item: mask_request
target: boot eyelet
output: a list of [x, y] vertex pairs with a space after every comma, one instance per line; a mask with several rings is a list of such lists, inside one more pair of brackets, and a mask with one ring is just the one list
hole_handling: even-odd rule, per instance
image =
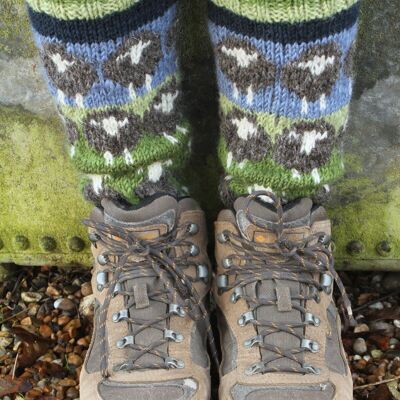
[[122, 290], [122, 287], [120, 283], [118, 282], [117, 282], [114, 287], [113, 294], [114, 297], [118, 295]]
[[228, 242], [229, 240], [229, 231], [226, 231], [226, 230], [222, 232], [217, 236], [217, 241], [218, 239], [219, 243], [224, 244]]
[[128, 317], [128, 310], [126, 309], [122, 310], [121, 310], [113, 314], [112, 319], [114, 323], [118, 323], [119, 322], [123, 319], [129, 318]]
[[218, 293], [220, 294], [224, 293], [227, 288], [229, 284], [229, 280], [228, 275], [224, 274], [221, 274], [217, 276], [217, 283]]
[[321, 275], [320, 280], [320, 284], [323, 288], [323, 289], [327, 294], [331, 294], [333, 279], [330, 274], [325, 273]]
[[238, 320], [238, 325], [243, 327], [244, 326], [248, 324], [250, 322], [255, 320], [254, 314], [253, 311], [249, 311], [247, 312], [242, 314]]
[[194, 257], [198, 255], [199, 255], [200, 251], [199, 252], [199, 247], [193, 244], [192, 244], [189, 251], [190, 256]]
[[180, 317], [185, 317], [186, 315], [186, 313], [182, 306], [181, 306], [177, 304], [169, 304], [169, 313], [172, 314], [176, 315]]
[[183, 369], [185, 366], [184, 362], [181, 360], [176, 359], [171, 357], [167, 357], [165, 360], [165, 364], [167, 368], [176, 369]]
[[258, 345], [262, 343], [263, 343], [263, 338], [260, 334], [249, 339], [244, 341], [244, 346], [249, 349], [256, 345], [256, 344]]
[[320, 347], [318, 343], [318, 342], [308, 339], [303, 339], [301, 343], [301, 348], [303, 348], [313, 353], [317, 353], [319, 351]]
[[196, 268], [197, 270], [197, 278], [201, 280], [205, 283], [209, 282], [208, 281], [209, 273], [208, 266], [205, 264], [198, 264]]
[[331, 236], [326, 234], [321, 235], [318, 239], [318, 242], [326, 246], [330, 246], [329, 245], [331, 241]]
[[172, 340], [173, 341], [177, 343], [181, 343], [184, 339], [184, 336], [181, 334], [172, 330], [167, 329], [165, 330], [164, 331], [164, 339]]
[[245, 369], [245, 374], [248, 376], [250, 376], [261, 373], [264, 369], [265, 368], [264, 363], [260, 362], [253, 364], [249, 367]]
[[233, 266], [233, 262], [231, 258], [227, 257], [222, 260], [222, 265], [224, 269], [229, 269]]
[[94, 232], [90, 232], [88, 236], [89, 240], [92, 244], [97, 244], [95, 243], [101, 239], [101, 238], [98, 234]]
[[232, 295], [231, 296], [231, 301], [232, 303], [236, 303], [243, 295], [243, 291], [242, 287], [236, 287], [233, 291]]
[[306, 373], [312, 373], [317, 375], [321, 374], [321, 369], [313, 366], [309, 364], [303, 364], [302, 367], [304, 369], [308, 372]]
[[109, 258], [108, 256], [103, 254], [99, 254], [97, 257], [97, 261], [100, 265], [104, 266], [105, 265], [109, 262]]
[[187, 232], [191, 235], [194, 235], [198, 233], [199, 232], [199, 228], [197, 224], [193, 223], [190, 223], [187, 228]]
[[313, 325], [317, 327], [320, 325], [320, 318], [319, 318], [311, 313], [306, 313], [305, 316], [305, 320], [304, 322], [309, 325]]
[[98, 271], [96, 275], [97, 290], [100, 292], [102, 291], [107, 284], [108, 282], [108, 273], [104, 271]]
[[117, 344], [117, 348], [122, 349], [129, 345], [133, 345], [134, 344], [134, 340], [133, 336], [126, 336], [117, 341], [116, 346]]

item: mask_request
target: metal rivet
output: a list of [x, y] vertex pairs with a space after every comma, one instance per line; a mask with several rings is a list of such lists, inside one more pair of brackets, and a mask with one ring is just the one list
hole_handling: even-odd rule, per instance
[[385, 257], [389, 256], [392, 251], [392, 247], [389, 241], [385, 240], [383, 240], [377, 245], [376, 249], [379, 255]]
[[71, 237], [68, 241], [68, 246], [70, 250], [75, 252], [79, 252], [83, 250], [85, 246], [85, 244], [84, 240], [79, 237], [75, 236], [73, 237]]
[[28, 238], [22, 235], [17, 235], [14, 239], [15, 247], [20, 250], [25, 250], [29, 248], [30, 243]]
[[57, 245], [56, 241], [53, 237], [49, 236], [45, 236], [40, 239], [40, 245], [43, 250], [48, 252], [53, 251], [56, 249]]
[[356, 255], [361, 254], [364, 250], [364, 245], [358, 240], [351, 240], [347, 245], [347, 251], [352, 255]]

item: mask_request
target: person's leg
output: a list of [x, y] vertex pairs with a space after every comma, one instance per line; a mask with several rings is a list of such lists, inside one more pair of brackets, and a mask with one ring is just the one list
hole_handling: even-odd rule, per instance
[[175, 44], [176, 26], [176, 6], [174, 0], [121, 0], [109, 2], [104, 0], [87, 0], [77, 1], [29, 0], [29, 12], [35, 39], [39, 48], [50, 90], [54, 96], [66, 127], [72, 160], [78, 169], [86, 175], [83, 182], [85, 197], [98, 204], [102, 197], [123, 198], [135, 204], [140, 199], [162, 191], [175, 195], [181, 188], [174, 174], [181, 172], [188, 144], [187, 125], [182, 118], [180, 88]]
[[[225, 173], [221, 187], [223, 200], [232, 208], [220, 213], [216, 226], [217, 293], [216, 302], [223, 316], [219, 321], [222, 337], [223, 356], [220, 398], [245, 399], [352, 400], [352, 382], [340, 338], [340, 325], [332, 297], [332, 285], [335, 280], [342, 292], [344, 302], [350, 315], [349, 303], [340, 280], [334, 269], [330, 243], [330, 222], [324, 209], [305, 196], [316, 197], [329, 191], [329, 185], [342, 174], [341, 139], [345, 130], [352, 87], [352, 63], [359, 5], [353, 0], [210, 0], [209, 5], [209, 26], [217, 60], [217, 73], [220, 91], [221, 123], [220, 157]], [[280, 201], [273, 193], [285, 199]]]
[[95, 261], [92, 280], [96, 306], [93, 340], [81, 370], [80, 395], [81, 400], [105, 399], [129, 399], [168, 400], [197, 398], [203, 400], [209, 400], [210, 382], [205, 336], [211, 331], [203, 299], [207, 296], [210, 286], [204, 215], [196, 203], [189, 198], [179, 199], [180, 186], [175, 174], [180, 173], [188, 151], [189, 130], [181, 115], [181, 100], [175, 42], [177, 31], [177, 0], [29, 0], [29, 11], [36, 41], [39, 47], [51, 91], [55, 97], [67, 131], [72, 159], [80, 171], [87, 175], [84, 191], [87, 198], [97, 204], [87, 223]]
[[260, 188], [266, 188], [287, 199], [320, 194], [329, 190], [329, 185], [342, 175], [343, 166], [340, 150], [340, 141], [346, 124], [352, 89], [352, 76], [353, 44], [357, 29], [358, 4], [353, 0], [243, 0], [216, 0], [209, 3], [209, 25], [216, 56], [221, 108], [221, 128], [220, 155], [225, 172], [222, 188], [224, 198], [228, 200]]

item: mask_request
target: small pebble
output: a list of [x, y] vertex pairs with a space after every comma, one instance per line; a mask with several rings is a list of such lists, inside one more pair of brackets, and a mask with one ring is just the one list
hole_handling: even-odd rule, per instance
[[371, 351], [371, 355], [374, 359], [378, 359], [382, 357], [383, 353], [381, 350], [376, 349]]
[[73, 387], [70, 387], [66, 392], [66, 397], [71, 399], [75, 399], [79, 397], [79, 393], [77, 389]]
[[368, 362], [371, 358], [371, 356], [367, 354], [368, 355], [363, 356], [363, 359]]
[[90, 282], [86, 282], [81, 285], [81, 292], [84, 297], [85, 297], [92, 294], [93, 293], [91, 284]]
[[76, 309], [76, 306], [74, 302], [69, 299], [65, 298], [59, 298], [61, 299], [57, 299], [54, 303], [54, 308], [59, 309], [63, 311], [72, 311]]
[[393, 325], [389, 323], [382, 321], [375, 321], [370, 324], [370, 329], [372, 332], [381, 331], [385, 333], [387, 335], [393, 335], [395, 329]]
[[368, 307], [371, 309], [376, 310], [383, 310], [384, 308], [384, 306], [382, 302], [377, 302], [372, 304]]
[[95, 299], [94, 294], [87, 296], [82, 299], [79, 307], [79, 311], [81, 315], [86, 316], [86, 317], [91, 316], [94, 314], [93, 307]]
[[367, 346], [366, 341], [362, 338], [358, 338], [354, 341], [353, 348], [354, 352], [359, 355], [362, 355], [366, 353], [367, 351]]
[[393, 325], [394, 324], [396, 328], [400, 328], [400, 320], [397, 320], [397, 319], [393, 321]]
[[75, 366], [77, 367], [81, 365], [82, 365], [83, 361], [81, 357], [80, 356], [73, 353], [71, 353], [70, 355], [69, 353], [67, 360], [69, 365]]
[[370, 329], [368, 325], [366, 324], [359, 324], [361, 325], [357, 325], [354, 329], [354, 333], [358, 333], [369, 332]]
[[41, 293], [31, 292], [22, 292], [21, 294], [21, 298], [24, 302], [29, 303], [33, 303], [38, 302], [42, 299], [43, 295]]
[[50, 285], [51, 286], [48, 286], [46, 290], [46, 294], [50, 296], [51, 297], [57, 297], [61, 295], [60, 291], [58, 290], [54, 287]]

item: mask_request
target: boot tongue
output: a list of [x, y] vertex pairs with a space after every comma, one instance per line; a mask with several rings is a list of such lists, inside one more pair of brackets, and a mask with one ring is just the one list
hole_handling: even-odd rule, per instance
[[[235, 201], [234, 206], [236, 213], [236, 219], [239, 229], [244, 237], [249, 240], [261, 242], [269, 242], [276, 237], [271, 233], [278, 224], [278, 214], [271, 204], [262, 202], [259, 200], [252, 200], [249, 204], [245, 197], [240, 197]], [[311, 223], [311, 219], [312, 199], [304, 198], [289, 204], [284, 207], [283, 218], [283, 223], [284, 229], [291, 229], [301, 227], [309, 227]], [[250, 213], [252, 222], [248, 217]]]
[[120, 205], [106, 198], [101, 202], [104, 209], [104, 222], [111, 225], [123, 227], [131, 231], [137, 233], [137, 238], [150, 240], [169, 232], [174, 228], [178, 212], [178, 202], [174, 197], [166, 195], [158, 198], [139, 208], [131, 209], [125, 209]]
[[[245, 286], [245, 292], [250, 297], [277, 302], [277, 305], [269, 305], [259, 306], [255, 314], [256, 319], [278, 323], [302, 323], [302, 314], [292, 306], [300, 301], [292, 299], [299, 296], [307, 288], [298, 282], [283, 280], [263, 280]], [[276, 241], [276, 235], [273, 231], [278, 223], [278, 214], [271, 204], [255, 201], [247, 202], [246, 198], [238, 198], [234, 205], [237, 223], [242, 235], [249, 240], [262, 243], [270, 243]], [[293, 240], [300, 239], [305, 235], [312, 222], [312, 201], [308, 199], [302, 199], [284, 206], [283, 225], [288, 237]], [[300, 347], [300, 340], [296, 337], [284, 332], [278, 332], [267, 335], [264, 339], [264, 343], [287, 350]], [[288, 369], [299, 365], [288, 358], [282, 358], [269, 363], [267, 367]], [[262, 348], [261, 355], [263, 360], [275, 358], [277, 354]], [[278, 296], [282, 298], [284, 293], [286, 309], [278, 308]], [[291, 228], [303, 228], [294, 233], [290, 233]], [[302, 334], [303, 328], [297, 328], [297, 333]], [[264, 328], [261, 327], [257, 329], [259, 335]], [[253, 222], [247, 217], [250, 213]]]
[[[102, 205], [104, 209], [104, 222], [115, 226], [122, 227], [133, 232], [138, 239], [145, 240], [149, 240], [157, 238], [171, 231], [175, 226], [177, 219], [179, 205], [176, 199], [170, 196], [162, 196], [139, 208], [128, 210], [110, 200], [103, 200]], [[122, 285], [124, 290], [133, 294], [135, 304], [128, 308], [128, 300], [128, 296], [124, 296], [124, 303], [129, 312], [129, 317], [134, 320], [142, 320], [151, 321], [163, 317], [167, 312], [167, 305], [162, 302], [150, 299], [148, 294], [157, 290], [163, 290], [164, 284], [161, 280], [156, 277], [139, 277], [126, 280]], [[163, 320], [156, 325], [159, 329], [152, 327], [147, 328], [143, 330], [135, 336], [135, 343], [146, 347], [164, 339], [164, 331], [167, 327], [166, 320]], [[147, 353], [138, 359], [138, 363], [160, 363], [160, 358], [154, 355]], [[137, 357], [138, 353], [135, 349], [126, 348], [126, 354], [124, 358], [129, 359]], [[163, 352], [169, 351], [166, 344], [156, 348]], [[133, 332], [137, 331], [141, 325], [132, 324]]]

